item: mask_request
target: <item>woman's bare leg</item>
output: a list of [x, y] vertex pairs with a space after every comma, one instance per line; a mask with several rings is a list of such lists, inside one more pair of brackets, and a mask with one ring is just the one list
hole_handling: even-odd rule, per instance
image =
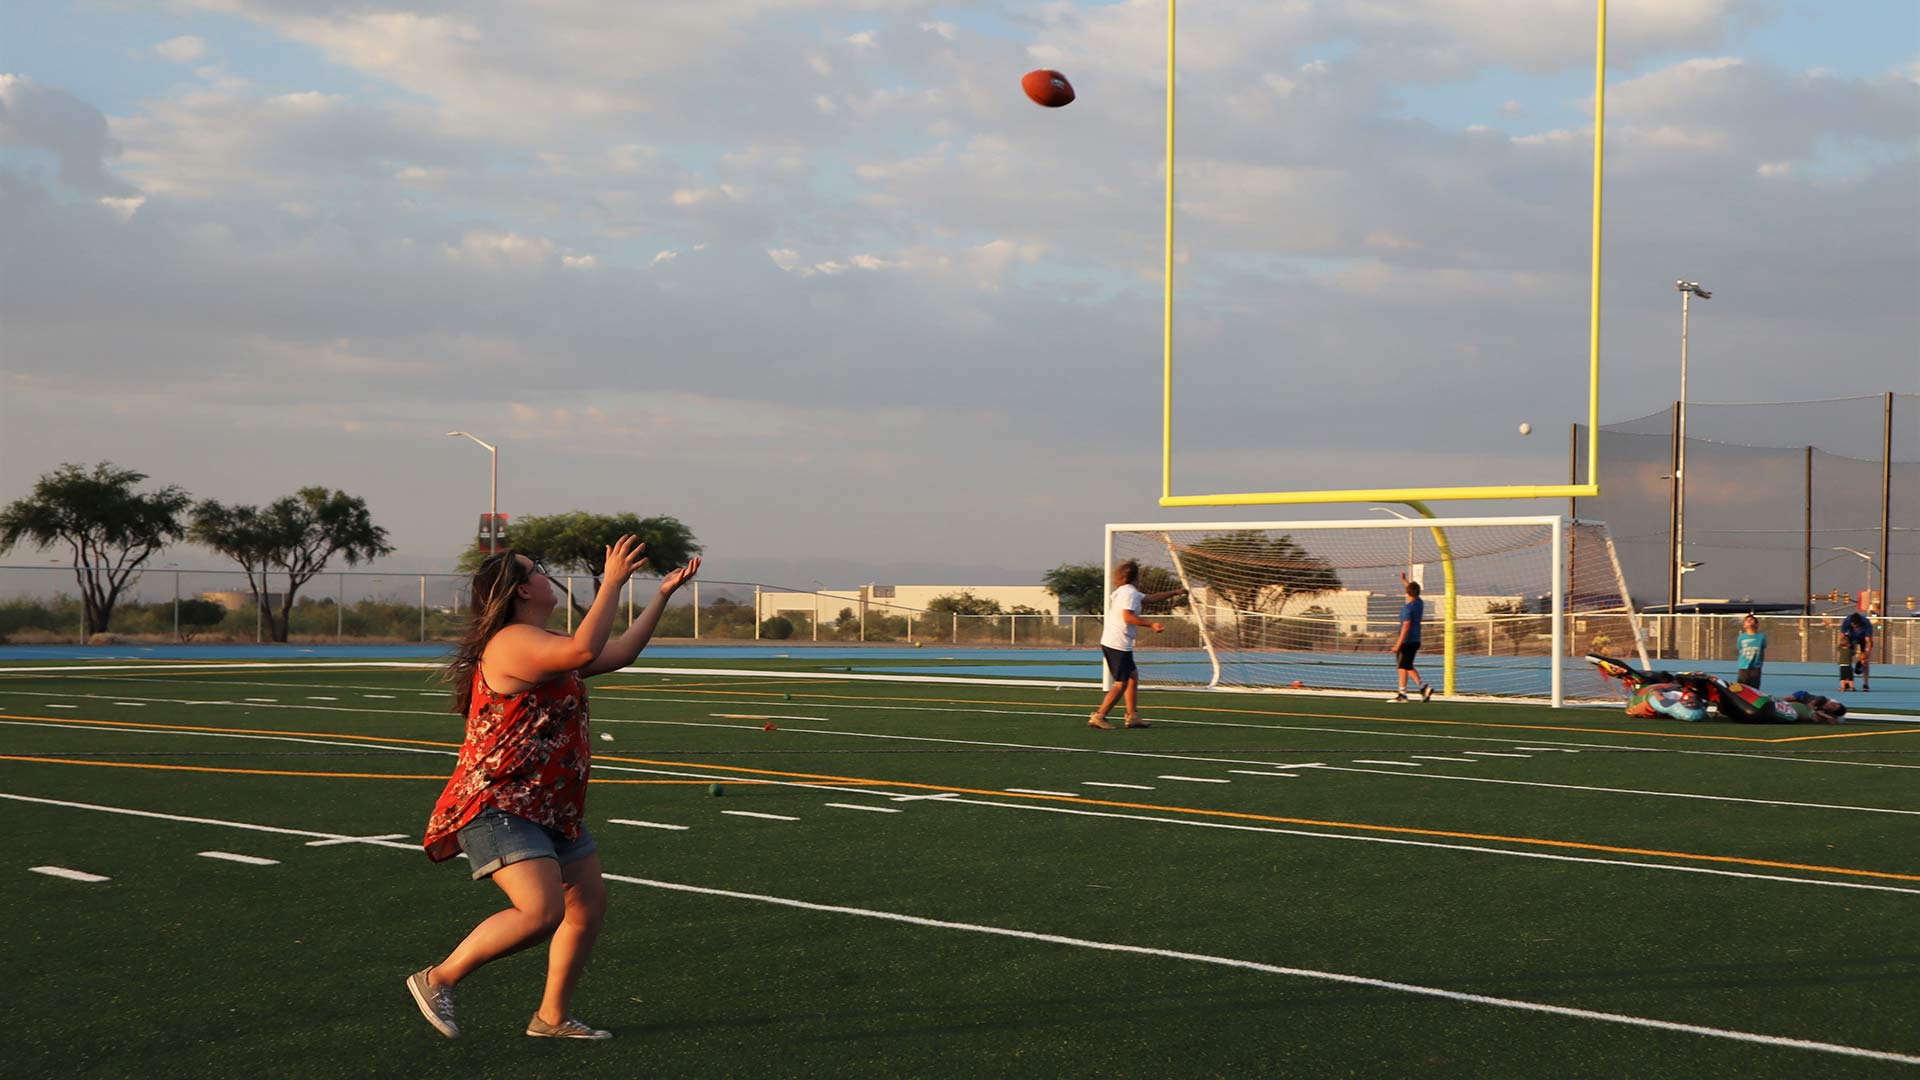
[[559, 868], [564, 887], [564, 916], [552, 937], [549, 947], [547, 982], [539, 1012], [540, 1018], [551, 1024], [558, 1024], [568, 1016], [570, 1001], [603, 924], [607, 903], [607, 893], [596, 853]]
[[496, 913], [475, 927], [447, 958], [430, 970], [427, 981], [436, 986], [451, 986], [484, 964], [534, 945], [550, 936], [562, 922], [566, 907], [561, 870], [556, 859], [536, 858], [503, 866], [490, 877], [504, 891], [513, 906]]

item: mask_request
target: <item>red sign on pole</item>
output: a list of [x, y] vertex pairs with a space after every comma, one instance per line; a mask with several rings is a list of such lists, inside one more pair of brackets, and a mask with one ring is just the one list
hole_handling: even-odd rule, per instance
[[509, 515], [505, 514], [496, 515], [483, 513], [479, 515], [479, 523], [477, 537], [477, 547], [483, 551], [490, 551], [507, 546], [508, 523]]

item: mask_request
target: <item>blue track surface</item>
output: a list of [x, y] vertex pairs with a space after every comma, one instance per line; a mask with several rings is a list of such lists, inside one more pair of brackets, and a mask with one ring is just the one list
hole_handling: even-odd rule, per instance
[[[659, 645], [647, 649], [647, 660], [694, 660], [803, 658], [810, 661], [846, 660], [848, 672], [1006, 677], [1080, 681], [1100, 678], [1099, 652], [1091, 649], [1019, 649], [950, 647], [857, 647], [796, 643], [777, 645]], [[441, 660], [449, 650], [444, 645], [220, 645], [0, 646], [0, 662], [38, 661], [217, 660]], [[1854, 712], [1891, 709], [1920, 712], [1920, 666], [1882, 666], [1874, 669], [1874, 691], [1843, 695]], [[1143, 650], [1139, 657], [1145, 683], [1172, 682], [1206, 683], [1211, 673], [1210, 663], [1200, 652]], [[1767, 664], [1764, 689], [1775, 694], [1801, 689], [1832, 695], [1839, 693], [1832, 664], [1778, 662]], [[1384, 654], [1340, 654], [1341, 682], [1376, 686], [1384, 692], [1394, 684], [1391, 657]], [[1462, 657], [1461, 668], [1497, 667], [1535, 683], [1530, 691], [1544, 697], [1548, 687], [1548, 668], [1539, 657]], [[1274, 669], [1282, 683], [1297, 678], [1311, 686], [1330, 663], [1320, 658]], [[1732, 663], [1668, 661], [1669, 668], [1705, 671], [1730, 679], [1736, 674]], [[922, 661], [917, 664], [877, 663], [903, 660]]]

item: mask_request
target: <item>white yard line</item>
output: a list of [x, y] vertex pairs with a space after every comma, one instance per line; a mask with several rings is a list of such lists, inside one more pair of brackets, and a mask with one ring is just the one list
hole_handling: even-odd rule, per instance
[[1186, 782], [1217, 784], [1227, 784], [1233, 781], [1220, 778], [1203, 778], [1180, 775], [1163, 774], [1157, 777], [1159, 779]]
[[50, 703], [43, 706], [49, 709], [70, 710], [77, 709], [79, 706], [68, 704], [54, 704]]
[[328, 839], [308, 841], [305, 846], [312, 847], [322, 847], [390, 840], [404, 839], [410, 834], [398, 833], [396, 834], [384, 834], [376, 836], [358, 837], [339, 839]]
[[1090, 782], [1083, 782], [1083, 786], [1150, 791], [1157, 789], [1153, 786], [1126, 783], [1106, 782]]
[[340, 698], [332, 696], [310, 695], [309, 694], [308, 699], [318, 701], [336, 701]]
[[1074, 798], [1080, 797], [1079, 793], [1036, 789], [1007, 788], [1003, 790], [1009, 793], [1051, 796]]
[[933, 929], [976, 933], [1070, 947], [1197, 963], [1319, 981], [1361, 986], [1485, 1006], [1695, 1035], [1733, 1041], [1822, 1052], [1835, 1055], [1920, 1065], [1920, 1056], [1800, 1039], [1470, 993], [1351, 974], [1284, 966], [1222, 956], [1162, 949], [979, 924], [940, 920], [877, 910], [822, 904], [782, 897], [681, 884], [608, 873], [606, 879], [651, 888], [762, 903], [816, 912], [875, 919]]
[[1478, 756], [1495, 756], [1511, 758], [1529, 758], [1533, 755], [1526, 754], [1473, 750], [1466, 750], [1461, 753]]
[[93, 883], [111, 880], [110, 877], [56, 866], [38, 866], [29, 868], [33, 872], [55, 877], [82, 882]]
[[1437, 756], [1429, 755], [1409, 755], [1414, 759], [1419, 760], [1464, 763], [1474, 763], [1476, 759], [1472, 758]]
[[822, 804], [828, 807], [863, 811], [893, 814], [903, 812], [899, 809], [858, 804], [838, 803], [831, 803]]
[[1414, 762], [1405, 762], [1386, 760], [1362, 759], [1353, 759], [1356, 763], [1382, 765], [1410, 768], [1424, 768], [1424, 766]]
[[609, 819], [610, 824], [674, 831], [686, 831], [691, 827], [683, 825], [654, 822], [634, 819]]
[[793, 816], [748, 811], [730, 810], [724, 810], [720, 812], [725, 815], [780, 821], [796, 821], [801, 819]]
[[146, 707], [146, 704], [142, 702], [124, 701], [115, 701], [111, 703], [117, 706], [138, 707]]
[[1236, 770], [1228, 770], [1229, 772], [1242, 775], [1260, 776], [1282, 778], [1299, 778], [1298, 774], [1266, 771]]
[[247, 865], [262, 866], [279, 865], [279, 860], [212, 850], [197, 853], [202, 857], [238, 863]]

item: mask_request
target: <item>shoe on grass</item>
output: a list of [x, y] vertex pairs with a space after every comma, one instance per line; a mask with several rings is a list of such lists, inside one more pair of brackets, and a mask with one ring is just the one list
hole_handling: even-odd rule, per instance
[[459, 1038], [459, 1031], [455, 1021], [452, 988], [443, 986], [435, 986], [428, 981], [431, 966], [408, 977], [406, 981], [408, 990], [425, 1018], [444, 1036], [450, 1039]]
[[599, 1040], [606, 1040], [614, 1037], [610, 1031], [593, 1028], [571, 1017], [565, 1018], [558, 1024], [549, 1024], [536, 1013], [531, 1020], [525, 1032], [526, 1036]]
[[1423, 684], [1420, 690], [1420, 694], [1422, 702], [1427, 702], [1431, 700], [1433, 695], [1433, 689], [1430, 684]]
[[1124, 727], [1129, 729], [1138, 728], [1147, 728], [1151, 726], [1150, 723], [1137, 716], [1127, 717]]
[[1113, 730], [1113, 726], [1107, 722], [1098, 712], [1090, 713], [1088, 723], [1088, 727], [1100, 730]]
[[1404, 703], [1410, 700], [1404, 692], [1398, 692], [1389, 700], [1392, 702]]

